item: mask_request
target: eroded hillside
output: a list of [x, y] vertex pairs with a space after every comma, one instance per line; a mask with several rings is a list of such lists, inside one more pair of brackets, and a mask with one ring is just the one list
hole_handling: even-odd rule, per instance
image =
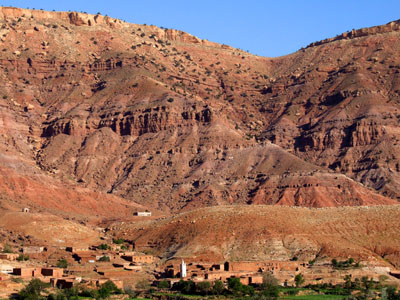
[[[75, 13], [37, 11], [3, 7], [0, 11], [0, 76], [3, 84], [0, 88], [0, 152], [4, 177], [0, 192], [17, 208], [28, 202], [48, 210], [65, 211], [90, 215], [92, 206], [96, 214], [107, 216], [126, 216], [139, 207], [164, 212], [187, 210], [207, 206], [234, 204], [277, 204], [315, 207], [390, 204], [397, 203], [399, 174], [397, 141], [398, 109], [398, 62], [395, 54], [399, 45], [399, 27], [396, 23], [361, 34], [349, 34], [337, 40], [325, 41], [287, 56], [273, 59], [254, 56], [240, 50], [199, 39], [181, 31], [127, 23], [107, 17]], [[113, 210], [106, 208], [112, 203]]]

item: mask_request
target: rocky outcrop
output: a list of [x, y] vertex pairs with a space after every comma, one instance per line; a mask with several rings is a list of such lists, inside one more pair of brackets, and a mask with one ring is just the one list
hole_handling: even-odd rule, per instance
[[66, 21], [70, 24], [78, 26], [93, 26], [99, 24], [106, 25], [115, 28], [122, 25], [124, 22], [120, 20], [111, 18], [106, 16], [99, 15], [93, 15], [85, 13], [73, 12], [52, 12], [41, 10], [36, 10], [24, 9], [13, 7], [0, 7], [0, 18], [5, 19], [26, 17], [24, 18], [33, 18], [39, 21], [48, 21], [53, 19], [58, 21], [62, 20]]
[[197, 123], [202, 124], [210, 123], [213, 119], [213, 114], [211, 108], [206, 108], [202, 110], [187, 110], [180, 112], [165, 106], [155, 107], [137, 111], [111, 112], [101, 114], [97, 116], [93, 115], [86, 121], [79, 118], [67, 119], [57, 119], [45, 124], [42, 135], [44, 137], [51, 137], [60, 134], [83, 136], [97, 129], [106, 127], [111, 129], [117, 134], [121, 136], [127, 135], [138, 136], [148, 133], [156, 133], [160, 131], [176, 128], [178, 126], [192, 126]]
[[330, 38], [326, 39], [316, 42], [314, 42], [307, 46], [308, 47], [313, 47], [340, 40], [351, 39], [355, 38], [368, 36], [373, 35], [386, 33], [396, 31], [400, 31], [400, 22], [398, 19], [397, 21], [393, 21], [385, 25], [370, 27], [369, 28], [355, 29], [352, 30], [339, 35], [333, 38]]
[[371, 120], [361, 119], [363, 120], [358, 121], [349, 129], [351, 133], [350, 145], [351, 147], [364, 146], [381, 143], [382, 138], [386, 133], [385, 126], [379, 122]]

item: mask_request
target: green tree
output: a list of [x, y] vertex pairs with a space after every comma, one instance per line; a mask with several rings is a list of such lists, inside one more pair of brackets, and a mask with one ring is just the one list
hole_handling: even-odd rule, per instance
[[161, 280], [158, 284], [158, 288], [163, 289], [171, 288], [170, 287], [170, 285], [168, 281], [164, 280], [162, 282]]
[[196, 283], [191, 280], [186, 280], [188, 281], [184, 281], [183, 287], [181, 291], [185, 294], [191, 294], [195, 293], [196, 289]]
[[295, 280], [296, 287], [297, 287], [301, 286], [304, 282], [305, 281], [303, 275], [300, 273], [296, 275], [294, 280]]
[[263, 282], [261, 288], [262, 286], [262, 294], [266, 296], [271, 298], [275, 298], [279, 297], [279, 295], [278, 280], [270, 273], [266, 273], [264, 274], [263, 275]]
[[57, 265], [56, 266], [60, 268], [66, 268], [68, 267], [68, 263], [66, 259], [60, 259], [57, 263]]
[[331, 260], [332, 265], [335, 267], [339, 264], [338, 263], [337, 258], [336, 260], [335, 258]]
[[239, 278], [228, 278], [228, 287], [230, 291], [234, 293], [242, 290], [242, 283], [241, 283]]
[[262, 288], [265, 289], [272, 286], [276, 286], [278, 285], [278, 281], [274, 276], [273, 274], [269, 273], [264, 273], [263, 275], [262, 284]]
[[101, 250], [105, 250], [109, 249], [109, 246], [108, 245], [103, 243], [104, 244], [100, 244], [99, 246], [96, 247]]
[[348, 264], [351, 265], [354, 263], [354, 259], [353, 258], [349, 258], [347, 261]]
[[18, 261], [25, 261], [29, 260], [29, 256], [26, 256], [22, 254], [21, 254], [15, 259]]
[[208, 295], [208, 294], [211, 290], [211, 286], [210, 282], [206, 281], [201, 281], [203, 282], [199, 282], [196, 287], [197, 291], [202, 295]]
[[352, 280], [352, 275], [350, 274], [346, 275], [345, 275], [344, 279], [345, 283], [344, 284], [344, 288], [348, 290], [348, 291], [352, 289], [353, 285]]
[[395, 286], [389, 286], [389, 288], [388, 286], [386, 290], [387, 298], [389, 300], [400, 300], [400, 291], [395, 292], [397, 291], [395, 290], [397, 290]]
[[[98, 298], [98, 293], [96, 289], [91, 289], [84, 287], [83, 288], [82, 287], [79, 295], [83, 297], [94, 298]], [[134, 298], [136, 297], [131, 297]]]
[[22, 300], [38, 300], [43, 299], [45, 298], [41, 295], [46, 289], [46, 288], [50, 285], [43, 282], [39, 279], [32, 279], [29, 284], [18, 293], [17, 298], [17, 299]]
[[364, 287], [367, 291], [371, 289], [373, 285], [373, 279], [369, 280], [368, 276], [363, 276], [361, 279], [361, 281]]
[[122, 291], [116, 287], [116, 285], [110, 280], [109, 280], [102, 284], [98, 291], [98, 297], [101, 299], [105, 299], [107, 298], [113, 293], [119, 294], [123, 292]]
[[214, 282], [213, 287], [213, 293], [217, 295], [220, 295], [225, 289], [223, 282], [219, 280], [218, 280]]
[[63, 299], [72, 300], [78, 300], [79, 298], [79, 290], [77, 287], [73, 287], [71, 288], [62, 290], [61, 292], [57, 294], [56, 300], [62, 300], [58, 298], [60, 298], [63, 297], [58, 294], [63, 294], [65, 298]]

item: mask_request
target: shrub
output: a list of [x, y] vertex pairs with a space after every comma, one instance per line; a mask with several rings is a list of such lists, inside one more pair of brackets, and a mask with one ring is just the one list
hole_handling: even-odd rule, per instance
[[116, 244], [122, 244], [126, 241], [125, 240], [121, 238], [119, 239], [113, 239], [113, 243]]
[[218, 280], [214, 282], [213, 289], [213, 293], [219, 295], [224, 292], [225, 288], [223, 282], [219, 280]]
[[13, 253], [13, 251], [10, 245], [9, 244], [5, 244], [2, 252], [5, 253]]
[[268, 289], [272, 287], [278, 286], [278, 281], [274, 276], [274, 275], [269, 273], [265, 273], [264, 275], [263, 273], [262, 288], [264, 290]]
[[79, 295], [83, 297], [96, 298], [98, 297], [97, 290], [93, 289], [83, 288], [80, 293]]
[[109, 249], [109, 246], [106, 244], [100, 244], [97, 248], [101, 250], [105, 250]]
[[173, 98], [169, 98], [167, 101], [171, 103], [175, 101], [174, 100]]
[[294, 280], [295, 280], [296, 287], [297, 287], [301, 286], [304, 282], [305, 281], [303, 275], [300, 273], [296, 275]]
[[122, 290], [118, 289], [114, 283], [110, 280], [107, 281], [101, 285], [100, 289], [96, 292], [98, 292], [98, 298], [102, 299], [106, 299], [107, 298], [112, 294], [121, 294], [122, 292]]
[[158, 285], [158, 288], [162, 289], [169, 288], [170, 288], [170, 285], [168, 281], [164, 280], [162, 281], [160, 281]]
[[126, 286], [128, 287], [124, 287], [124, 293], [128, 295], [130, 299], [132, 299], [137, 298], [137, 297], [139, 293], [135, 291], [132, 287], [133, 286]]
[[43, 282], [39, 279], [32, 279], [28, 285], [17, 294], [16, 298], [20, 300], [32, 300], [41, 299], [41, 293], [44, 292], [49, 285]]
[[208, 295], [208, 294], [211, 290], [211, 286], [210, 282], [206, 281], [201, 281], [203, 282], [199, 282], [196, 287], [197, 291], [202, 295]]
[[68, 263], [66, 259], [62, 259], [58, 261], [56, 266], [60, 268], [66, 268], [68, 267]]
[[110, 262], [110, 257], [108, 256], [103, 256], [101, 257], [100, 257], [99, 261], [102, 262]]
[[240, 290], [242, 285], [239, 278], [228, 278], [228, 288], [233, 291], [236, 290]]
[[29, 256], [26, 256], [22, 254], [21, 254], [15, 259], [18, 261], [25, 261], [29, 260]]
[[173, 289], [181, 292], [185, 294], [191, 294], [195, 293], [196, 289], [196, 285], [193, 281], [189, 280], [188, 281], [180, 280], [181, 281], [177, 282], [173, 285]]

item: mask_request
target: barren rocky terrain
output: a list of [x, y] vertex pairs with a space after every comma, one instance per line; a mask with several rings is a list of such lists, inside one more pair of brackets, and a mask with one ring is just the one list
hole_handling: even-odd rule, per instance
[[362, 262], [399, 268], [400, 234], [397, 224], [400, 217], [400, 206], [349, 207], [312, 209], [299, 207], [259, 206], [224, 206], [198, 209], [167, 218], [151, 221], [116, 223], [109, 226], [110, 233], [120, 237], [128, 237], [141, 249], [145, 249], [166, 258], [183, 257], [189, 259], [194, 258], [210, 262], [244, 260], [269, 261], [289, 261], [295, 257], [301, 261], [320, 260], [330, 260], [330, 258], [343, 258], [352, 257]]
[[26, 206], [41, 210], [80, 216], [123, 217], [131, 215], [134, 210], [147, 208], [157, 213], [171, 213], [209, 206], [235, 204], [272, 204], [314, 207], [395, 204], [399, 196], [398, 131], [399, 116], [398, 57], [400, 26], [398, 22], [346, 33], [331, 39], [315, 43], [288, 56], [273, 58], [258, 57], [231, 47], [210, 42], [180, 31], [127, 23], [107, 17], [81, 13], [51, 12], [2, 7], [0, 11], [0, 76], [3, 83], [0, 88], [0, 144], [1, 174], [0, 188], [3, 208], [16, 209]]

